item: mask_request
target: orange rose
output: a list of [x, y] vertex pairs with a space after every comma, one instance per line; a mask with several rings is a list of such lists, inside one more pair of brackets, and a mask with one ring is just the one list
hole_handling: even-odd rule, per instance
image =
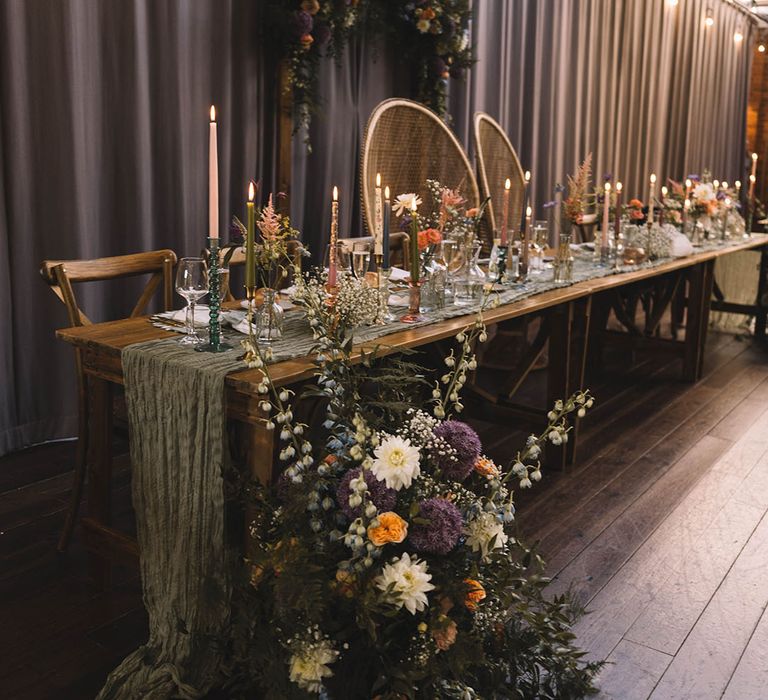
[[500, 475], [500, 471], [497, 465], [490, 459], [483, 457], [479, 457], [474, 464], [474, 470], [481, 475], [486, 476], [498, 477]]
[[472, 611], [476, 610], [478, 603], [486, 598], [486, 593], [484, 588], [480, 582], [476, 580], [467, 578], [463, 581], [467, 585], [468, 591], [464, 603], [467, 608]]
[[407, 535], [408, 529], [408, 523], [394, 512], [385, 512], [378, 516], [379, 525], [376, 527], [369, 526], [367, 531], [369, 538], [374, 545], [379, 546], [389, 543], [399, 543], [403, 542]]
[[643, 203], [639, 200], [635, 198], [629, 201], [628, 205], [631, 207], [637, 208], [641, 208], [643, 207]]
[[421, 16], [422, 18], [431, 20], [435, 18], [435, 13], [433, 9], [428, 7], [422, 11]]
[[424, 250], [430, 245], [439, 243], [442, 239], [440, 232], [436, 229], [430, 228], [419, 232], [418, 233], [418, 245], [420, 250]]

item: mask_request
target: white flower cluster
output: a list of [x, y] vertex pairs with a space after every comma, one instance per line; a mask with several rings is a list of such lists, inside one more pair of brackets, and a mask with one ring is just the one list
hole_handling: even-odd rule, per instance
[[436, 587], [430, 583], [432, 576], [428, 572], [427, 564], [414, 556], [413, 560], [408, 553], [403, 553], [400, 559], [395, 559], [390, 563], [385, 565], [376, 580], [376, 585], [383, 593], [385, 597], [391, 598], [393, 603], [398, 609], [404, 607], [412, 614], [423, 610], [428, 604], [427, 593]]
[[292, 653], [289, 662], [289, 678], [301, 688], [312, 693], [320, 693], [323, 688], [323, 679], [333, 676], [333, 672], [329, 666], [336, 661], [339, 655], [338, 651], [334, 649], [330, 640], [322, 635], [318, 627], [314, 626], [308, 630], [309, 634], [306, 638], [295, 637], [288, 642]]
[[492, 512], [481, 512], [478, 516], [468, 522], [464, 529], [467, 544], [473, 551], [481, 553], [482, 559], [486, 560], [491, 552], [496, 549], [502, 549], [508, 541], [508, 536], [504, 530], [504, 522]]
[[444, 457], [455, 458], [456, 451], [448, 442], [434, 434], [434, 430], [440, 421], [419, 409], [409, 409], [406, 414], [407, 422], [396, 432], [420, 448], [424, 454], [428, 454], [434, 459], [439, 459]]
[[487, 340], [487, 332], [480, 313], [477, 319], [473, 325], [458, 333], [455, 338], [461, 346], [460, 356], [455, 357], [453, 349], [444, 360], [448, 371], [443, 374], [433, 390], [432, 395], [435, 402], [434, 415], [439, 419], [445, 418], [449, 403], [457, 414], [464, 409], [460, 394], [467, 381], [469, 372], [477, 369], [477, 363], [473, 347], [475, 341], [482, 343]]
[[380, 444], [374, 449], [374, 459], [370, 470], [379, 481], [384, 481], [387, 487], [397, 491], [410, 487], [414, 479], [420, 475], [420, 453], [419, 448], [411, 444], [410, 440], [397, 436], [389, 436], [382, 439]]

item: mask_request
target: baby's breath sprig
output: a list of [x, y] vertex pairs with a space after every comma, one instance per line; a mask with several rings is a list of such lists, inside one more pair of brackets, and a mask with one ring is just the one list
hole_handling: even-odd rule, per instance
[[568, 434], [572, 428], [568, 425], [567, 416], [575, 411], [579, 418], [586, 416], [586, 411], [593, 406], [594, 400], [589, 390], [575, 392], [569, 399], [556, 401], [552, 410], [548, 412], [548, 426], [538, 435], [532, 434], [527, 438], [526, 447], [522, 452], [518, 451], [511, 468], [502, 480], [502, 485], [513, 475], [517, 477], [521, 488], [527, 488], [531, 486], [533, 481], [539, 481], [542, 477], [540, 456], [544, 445], [548, 441], [555, 445], [562, 445], [568, 442]]

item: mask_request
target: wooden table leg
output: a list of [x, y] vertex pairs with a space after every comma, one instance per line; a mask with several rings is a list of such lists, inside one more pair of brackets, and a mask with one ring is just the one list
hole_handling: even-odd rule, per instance
[[89, 552], [89, 570], [94, 581], [101, 587], [109, 586], [111, 578], [111, 566], [109, 558], [105, 553], [100, 551], [100, 542], [99, 531], [109, 526], [111, 519], [112, 443], [113, 412], [111, 383], [94, 375], [90, 375], [87, 382], [89, 394], [89, 421], [87, 515], [82, 522]]
[[[585, 379], [587, 359], [589, 350], [589, 332], [591, 320], [592, 297], [590, 296], [578, 302], [578, 307], [582, 310], [577, 314], [578, 332], [572, 334], [573, 370], [570, 385], [567, 392], [568, 395], [585, 388]], [[569, 436], [569, 441], [566, 445], [565, 466], [572, 466], [576, 459], [580, 419], [574, 414], [572, 421], [572, 429]]]
[[768, 283], [768, 247], [764, 247], [760, 249], [760, 256], [758, 289], [756, 301], [756, 306], [755, 337], [760, 340], [766, 340], [766, 321], [768, 313], [768, 308], [765, 304], [766, 286]]
[[[547, 384], [547, 410], [551, 410], [552, 405], [559, 399], [564, 400], [568, 397], [568, 392], [570, 384], [573, 313], [573, 304], [569, 302], [556, 307], [552, 311], [550, 316], [549, 357]], [[545, 460], [548, 465], [558, 467], [562, 470], [566, 465], [566, 448], [554, 446], [550, 443], [546, 446]]]
[[683, 372], [683, 379], [690, 382], [694, 382], [701, 378], [708, 325], [710, 304], [714, 280], [714, 261], [706, 261], [691, 268], [690, 276], [686, 324]]

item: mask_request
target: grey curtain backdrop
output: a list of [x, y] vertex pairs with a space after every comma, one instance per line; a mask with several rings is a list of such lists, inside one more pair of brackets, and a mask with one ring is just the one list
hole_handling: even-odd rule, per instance
[[[246, 180], [260, 176], [267, 192], [274, 181], [272, 73], [259, 54], [259, 0], [0, 0], [0, 376], [0, 454], [36, 442], [74, 434], [74, 371], [71, 350], [53, 339], [54, 330], [67, 324], [63, 308], [38, 278], [37, 267], [43, 258], [97, 257], [170, 246], [180, 255], [197, 253], [206, 239], [207, 107], [214, 102], [219, 110], [223, 230], [229, 213], [241, 210]], [[664, 0], [475, 0], [471, 34], [479, 60], [465, 83], [451, 83], [451, 114], [460, 139], [472, 153], [471, 121], [474, 110], [485, 110], [501, 122], [534, 178], [533, 193], [538, 207], [550, 197], [551, 186], [592, 150], [597, 174], [609, 171], [624, 181], [626, 194], [647, 197], [647, 174], [678, 177], [710, 167], [716, 178], [743, 181], [744, 127], [753, 31], [745, 16], [725, 0], [681, 0], [674, 9]], [[327, 242], [331, 187], [337, 183], [342, 193], [341, 226], [344, 236], [360, 232], [359, 153], [366, 118], [379, 99], [409, 95], [408, 69], [389, 50], [361, 41], [350, 46], [339, 63], [323, 62], [321, 80], [324, 108], [311, 127], [312, 155], [307, 154], [299, 134], [294, 145], [291, 215], [318, 258]], [[116, 285], [85, 290], [83, 307], [95, 319], [118, 317], [130, 311], [133, 287]], [[707, 6], [713, 9], [715, 25], [707, 29], [703, 22]], [[732, 40], [737, 28], [745, 37], [739, 45]]]

